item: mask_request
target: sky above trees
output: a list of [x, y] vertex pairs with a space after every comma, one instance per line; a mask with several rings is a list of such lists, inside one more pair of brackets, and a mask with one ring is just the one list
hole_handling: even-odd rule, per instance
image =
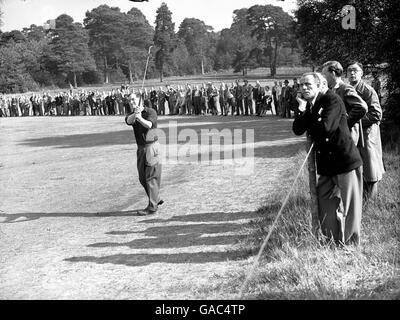
[[232, 22], [232, 17], [234, 9], [247, 8], [257, 4], [263, 5], [270, 4], [282, 7], [285, 12], [290, 12], [296, 8], [295, 0], [286, 0], [282, 1], [276, 0], [192, 0], [150, 0], [147, 2], [137, 3], [126, 0], [16, 0], [3, 0], [2, 11], [4, 12], [3, 19], [2, 31], [20, 30], [33, 24], [42, 25], [49, 19], [54, 19], [64, 13], [72, 17], [74, 21], [82, 23], [86, 12], [102, 4], [106, 4], [111, 7], [120, 7], [122, 12], [127, 12], [133, 7], [138, 8], [146, 17], [150, 24], [154, 27], [156, 18], [156, 11], [160, 7], [162, 2], [165, 2], [172, 13], [173, 22], [178, 25], [186, 18], [196, 18], [202, 20], [208, 25], [212, 26], [216, 32], [225, 28], [229, 28]]

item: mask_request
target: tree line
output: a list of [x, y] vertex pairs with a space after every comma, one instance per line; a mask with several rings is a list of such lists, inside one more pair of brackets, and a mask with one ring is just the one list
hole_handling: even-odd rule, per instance
[[[32, 91], [51, 86], [60, 87], [99, 83], [131, 82], [142, 79], [150, 46], [150, 57], [148, 69], [148, 77], [162, 80], [163, 76], [196, 74], [229, 69], [246, 74], [247, 70], [259, 67], [269, 67], [271, 77], [276, 76], [276, 67], [283, 64], [292, 65], [299, 64], [317, 66], [328, 60], [339, 60], [344, 66], [352, 60], [357, 60], [367, 66], [367, 71], [374, 69], [387, 76], [388, 98], [386, 102], [388, 119], [400, 119], [399, 101], [400, 69], [400, 7], [397, 0], [297, 0], [297, 9], [293, 18], [280, 7], [269, 5], [259, 5], [234, 10], [231, 27], [217, 32], [197, 18], [185, 18], [176, 30], [173, 15], [165, 2], [157, 9], [154, 29], [141, 11], [134, 7], [124, 14], [119, 8], [103, 5], [86, 12], [83, 23], [75, 22], [66, 14], [61, 15], [46, 26], [32, 25], [28, 28], [0, 33], [0, 93]], [[344, 16], [343, 8], [350, 3], [356, 10], [355, 29], [344, 29], [341, 22]]]
[[150, 47], [150, 57], [147, 74], [148, 78], [154, 78], [175, 75], [203, 74], [208, 72], [233, 68], [235, 72], [241, 72], [245, 75], [249, 69], [260, 67], [270, 67], [272, 77], [276, 74], [277, 63], [295, 65], [300, 63], [300, 52], [295, 39], [293, 18], [279, 7], [270, 5], [256, 6], [234, 10], [232, 26], [217, 32], [197, 18], [185, 18], [176, 31], [172, 15], [166, 3], [162, 3], [156, 13], [154, 29], [140, 10], [134, 7], [126, 13], [121, 12], [120, 8], [101, 5], [87, 12], [82, 23], [76, 22], [65, 13], [43, 26], [32, 25], [21, 30], [13, 30], [9, 32], [0, 32], [0, 92], [15, 92], [34, 91], [42, 87], [65, 87], [70, 85], [76, 87], [84, 84], [129, 82], [142, 79]]

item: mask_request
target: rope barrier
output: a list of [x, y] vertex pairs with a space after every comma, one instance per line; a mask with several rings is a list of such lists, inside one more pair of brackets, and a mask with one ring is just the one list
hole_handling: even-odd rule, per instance
[[289, 199], [289, 197], [292, 192], [301, 172], [306, 164], [307, 160], [311, 153], [314, 146], [314, 143], [312, 143], [309, 150], [307, 154], [291, 187], [276, 217], [275, 218], [273, 223], [256, 257], [256, 259], [252, 267], [241, 288], [239, 295], [240, 299], [242, 299], [245, 291], [248, 285], [248, 283], [253, 276], [255, 270], [261, 257], [262, 252], [263, 252], [276, 225], [278, 220], [282, 213], [284, 208], [286, 205]]

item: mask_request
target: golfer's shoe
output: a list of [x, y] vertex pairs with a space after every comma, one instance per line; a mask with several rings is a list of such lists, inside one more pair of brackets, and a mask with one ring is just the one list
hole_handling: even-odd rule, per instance
[[142, 216], [146, 216], [151, 215], [156, 213], [158, 211], [154, 211], [146, 209], [145, 210], [141, 210], [137, 211], [137, 215]]

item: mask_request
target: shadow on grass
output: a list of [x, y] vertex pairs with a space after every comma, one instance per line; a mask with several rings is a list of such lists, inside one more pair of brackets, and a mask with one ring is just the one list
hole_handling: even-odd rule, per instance
[[[190, 117], [177, 120], [173, 119], [178, 122], [178, 136], [184, 129], [193, 129], [196, 133], [200, 143], [201, 134], [203, 129], [211, 130], [215, 129], [222, 133], [222, 130], [228, 129], [232, 134], [232, 139], [234, 130], [241, 130], [241, 139], [240, 143], [246, 143], [246, 129], [254, 129], [254, 143], [261, 142], [278, 142], [284, 139], [295, 139], [287, 144], [278, 144], [274, 146], [255, 146], [255, 156], [265, 158], [286, 157], [290, 157], [297, 153], [302, 146], [292, 133], [290, 120], [283, 120], [278, 117], [269, 116], [264, 118], [254, 117]], [[33, 139], [27, 139], [20, 144], [33, 147], [77, 148], [86, 148], [103, 146], [122, 145], [135, 145], [133, 134], [133, 130], [126, 126], [122, 119], [121, 126], [124, 130], [97, 133], [79, 134], [74, 134], [54, 137], [50, 136]], [[163, 144], [177, 144], [182, 145], [188, 141], [178, 141], [178, 137], [174, 135], [170, 141], [170, 136], [169, 127], [161, 129], [165, 134], [165, 141], [159, 140]], [[159, 124], [168, 124], [168, 118], [164, 118]], [[219, 158], [224, 160], [224, 152], [221, 152]], [[226, 143], [222, 138], [219, 143]], [[185, 137], [179, 137], [181, 140]]]
[[65, 261], [72, 262], [90, 262], [100, 264], [104, 264], [108, 263], [133, 267], [140, 266], [145, 266], [156, 263], [169, 263], [171, 264], [194, 263], [198, 264], [214, 262], [221, 262], [229, 260], [242, 260], [249, 256], [249, 252], [246, 250], [238, 250], [240, 251], [225, 252], [205, 252], [187, 253], [165, 254], [119, 254], [100, 257], [89, 256], [75, 257], [65, 259]]
[[[142, 234], [149, 238], [137, 239], [127, 242], [113, 242], [97, 243], [89, 245], [89, 247], [127, 247], [133, 249], [173, 248], [208, 245], [223, 245], [232, 244], [243, 238], [243, 235], [237, 234], [243, 229], [243, 225], [237, 223], [211, 224], [195, 224], [151, 227], [143, 231], [112, 231], [107, 234], [115, 235]], [[235, 233], [228, 235], [218, 235], [223, 233]]]
[[259, 211], [249, 211], [247, 212], [221, 212], [199, 213], [195, 214], [183, 215], [174, 216], [167, 220], [159, 219], [149, 219], [141, 221], [140, 223], [149, 223], [151, 224], [163, 222], [195, 222], [214, 221], [216, 222], [227, 221], [227, 222], [236, 220], [245, 219], [253, 219], [260, 218], [260, 214]]
[[19, 213], [11, 214], [1, 213], [0, 218], [6, 219], [0, 223], [12, 223], [25, 222], [35, 220], [42, 218], [50, 218], [71, 217], [69, 218], [78, 217], [92, 218], [95, 217], [128, 217], [130, 216], [135, 217], [136, 213], [139, 209], [134, 210], [121, 211], [109, 212], [66, 212], [44, 213]]
[[[30, 212], [12, 214], [0, 213], [0, 218], [5, 218], [1, 223], [10, 223], [23, 222], [40, 219], [41, 218], [80, 217], [90, 218], [115, 217], [140, 217], [135, 214], [138, 210], [144, 208], [135, 209], [122, 211], [94, 212], [70, 212], [38, 213]], [[214, 212], [210, 213], [193, 214], [180, 216], [175, 216], [168, 220], [155, 218], [151, 219], [152, 216], [145, 217], [145, 220], [136, 222], [140, 223], [154, 223], [179, 221], [183, 222], [188, 221], [198, 222], [205, 221], [230, 221], [242, 219], [251, 219], [259, 217], [261, 216], [255, 212], [239, 212], [235, 213]]]
[[[199, 247], [200, 252], [185, 253], [143, 254], [119, 254], [100, 257], [92, 256], [73, 257], [65, 259], [65, 261], [74, 262], [90, 262], [102, 264], [107, 263], [120, 264], [128, 266], [143, 266], [155, 263], [197, 263], [220, 262], [228, 260], [233, 260], [244, 259], [250, 255], [254, 254], [253, 250], [245, 249], [241, 248], [228, 251], [224, 248], [215, 251], [205, 252], [203, 246], [207, 246], [212, 249], [222, 245], [235, 245], [247, 236], [243, 233], [244, 223], [235, 223], [232, 221], [245, 219], [260, 218], [259, 213], [255, 212], [217, 213], [208, 213], [196, 214], [185, 216], [175, 216], [169, 219], [163, 220], [156, 219], [146, 220], [145, 223], [165, 223], [160, 226], [150, 227], [143, 231], [113, 231], [107, 232], [108, 235], [117, 236], [133, 234], [137, 234], [145, 236], [147, 238], [141, 238], [126, 242], [104, 242], [91, 244], [87, 247], [96, 248], [108, 248], [127, 247], [131, 249], [172, 249], [192, 247]], [[180, 225], [169, 225], [169, 222], [204, 222]], [[210, 223], [213, 221], [222, 222], [227, 223]]]

